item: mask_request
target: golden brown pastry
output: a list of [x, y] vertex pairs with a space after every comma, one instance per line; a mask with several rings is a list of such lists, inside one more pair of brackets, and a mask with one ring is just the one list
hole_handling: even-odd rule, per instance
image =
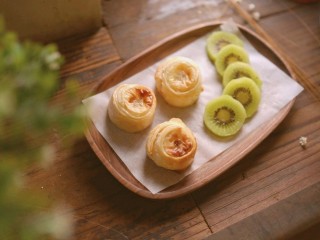
[[142, 130], [148, 127], [152, 123], [154, 116], [156, 105], [156, 98], [152, 90], [148, 87], [136, 84], [122, 84], [117, 87], [113, 93], [112, 97], [109, 102], [108, 109], [108, 114], [110, 119], [117, 127], [128, 132], [137, 132]]
[[178, 118], [173, 118], [168, 121], [162, 123], [158, 125], [150, 131], [147, 141], [146, 148], [148, 157], [154, 161], [158, 166], [171, 170], [181, 170], [185, 169], [192, 164], [197, 148], [197, 143], [195, 138], [193, 134], [189, 128]]
[[178, 107], [184, 107], [192, 105], [198, 98], [200, 94], [203, 89], [202, 84], [202, 79], [199, 67], [194, 61], [188, 58], [178, 56], [180, 57], [172, 57], [167, 59], [160, 63], [156, 71], [155, 76], [157, 90], [158, 90], [168, 104]]

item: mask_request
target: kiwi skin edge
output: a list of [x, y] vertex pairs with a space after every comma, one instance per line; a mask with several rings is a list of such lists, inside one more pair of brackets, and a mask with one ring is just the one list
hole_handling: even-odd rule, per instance
[[237, 79], [241, 77], [247, 77], [253, 80], [257, 85], [261, 90], [261, 88], [263, 83], [258, 74], [253, 68], [252, 66], [247, 63], [241, 62], [237, 62], [230, 64], [225, 70], [222, 78], [222, 82], [224, 87], [231, 81], [235, 79]]
[[214, 64], [217, 53], [224, 47], [230, 44], [234, 44], [239, 46], [242, 47], [244, 46], [243, 42], [239, 37], [232, 33], [221, 31], [216, 31], [212, 33], [211, 33], [207, 39], [206, 44], [206, 48], [207, 54], [210, 60], [211, 60]]

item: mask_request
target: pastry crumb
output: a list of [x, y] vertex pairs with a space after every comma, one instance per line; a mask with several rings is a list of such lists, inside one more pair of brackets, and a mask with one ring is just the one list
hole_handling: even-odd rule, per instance
[[302, 148], [306, 148], [307, 142], [307, 137], [301, 136], [299, 139], [299, 143]]
[[254, 11], [252, 15], [253, 17], [257, 22], [260, 18], [260, 13], [256, 11], [255, 12]]
[[255, 4], [251, 3], [248, 5], [248, 7], [249, 11], [253, 11], [255, 8]]

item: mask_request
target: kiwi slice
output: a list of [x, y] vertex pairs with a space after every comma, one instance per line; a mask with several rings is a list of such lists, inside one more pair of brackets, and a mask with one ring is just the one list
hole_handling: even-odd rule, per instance
[[204, 122], [207, 128], [213, 133], [219, 136], [225, 137], [233, 135], [239, 131], [243, 125], [246, 118], [246, 112], [244, 108], [240, 102], [228, 95], [223, 95], [213, 100], [212, 100], [206, 105], [204, 113]]
[[231, 81], [230, 81], [224, 89], [223, 94], [231, 96], [235, 99], [239, 101], [244, 107], [246, 111], [246, 114], [248, 118], [252, 116], [257, 110], [258, 109], [261, 97], [261, 93], [259, 88], [252, 79], [246, 77], [242, 77]]
[[223, 76], [223, 86], [225, 87], [231, 80], [236, 79], [242, 77], [247, 77], [251, 79], [256, 83], [259, 88], [261, 88], [262, 84], [262, 82], [259, 76], [255, 70], [247, 63], [241, 62], [235, 62], [231, 64], [225, 69]]
[[216, 57], [215, 64], [217, 72], [222, 76], [226, 68], [231, 64], [235, 62], [242, 62], [249, 63], [249, 57], [247, 52], [243, 48], [233, 44], [229, 44], [221, 49], [218, 53]]
[[237, 46], [243, 47], [243, 42], [234, 34], [229, 32], [219, 31], [215, 31], [207, 38], [206, 45], [206, 50], [209, 58], [214, 62], [217, 54], [221, 49], [227, 45], [232, 44], [239, 45]]

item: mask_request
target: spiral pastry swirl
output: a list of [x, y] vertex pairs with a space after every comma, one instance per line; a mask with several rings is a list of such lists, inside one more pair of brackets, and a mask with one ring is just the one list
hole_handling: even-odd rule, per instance
[[177, 107], [186, 107], [191, 105], [196, 102], [200, 94], [203, 89], [202, 83], [202, 79], [199, 67], [194, 61], [188, 58], [179, 56], [169, 58], [160, 63], [156, 71], [155, 76], [156, 86], [158, 91], [162, 96], [168, 104]]
[[152, 123], [154, 116], [156, 105], [156, 98], [152, 90], [148, 87], [136, 84], [122, 84], [117, 87], [113, 93], [112, 97], [109, 102], [108, 109], [108, 115], [111, 121], [119, 128], [128, 132], [137, 132], [142, 130], [148, 127]]
[[185, 169], [192, 164], [197, 148], [197, 143], [195, 138], [191, 130], [178, 118], [173, 118], [168, 121], [162, 123], [158, 125], [153, 129], [149, 133], [147, 140], [146, 148], [148, 157], [155, 162], [159, 166], [171, 170], [181, 170]]

